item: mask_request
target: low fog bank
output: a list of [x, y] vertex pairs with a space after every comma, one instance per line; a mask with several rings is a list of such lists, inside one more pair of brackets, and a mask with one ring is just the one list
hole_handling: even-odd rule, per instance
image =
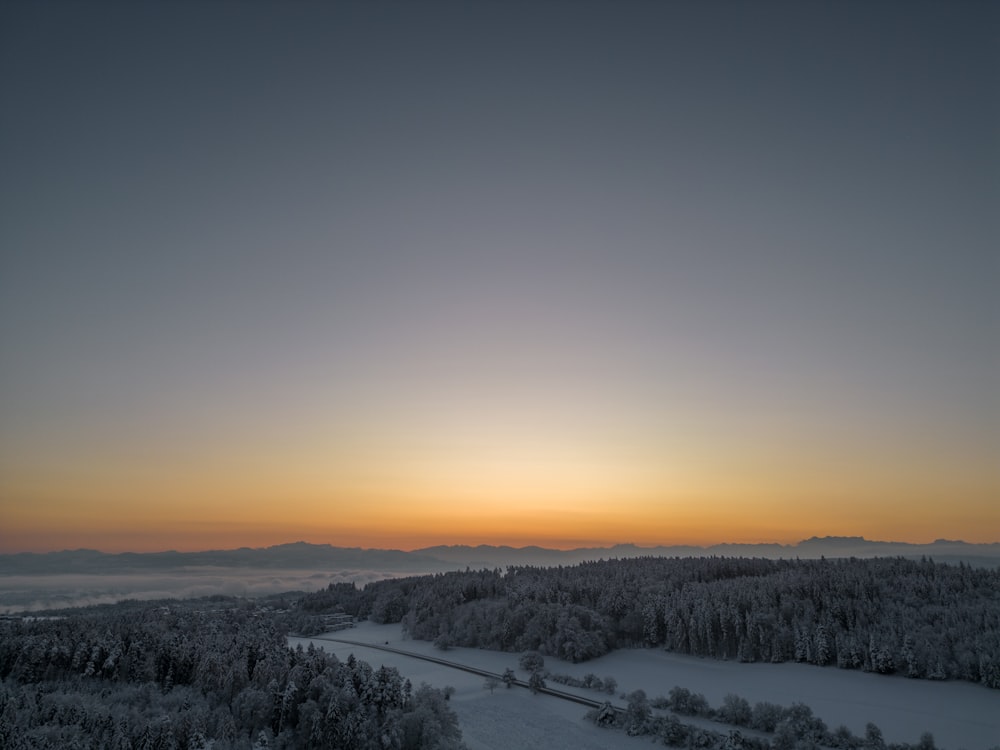
[[873, 541], [858, 537], [814, 537], [792, 545], [768, 544], [721, 544], [708, 547], [678, 546], [642, 547], [630, 544], [568, 550], [481, 545], [436, 546], [412, 551], [352, 548], [297, 542], [268, 547], [198, 552], [108, 553], [85, 549], [45, 553], [0, 554], [0, 614], [114, 602], [124, 599], [182, 598], [221, 594], [253, 597], [296, 590], [314, 591], [334, 582], [355, 582], [362, 586], [369, 581], [466, 569], [500, 569], [510, 566], [570, 566], [586, 561], [643, 557], [699, 557], [708, 556], [792, 559], [902, 557], [986, 567], [1000, 567], [1000, 543], [977, 544], [941, 539], [929, 544]]
[[0, 575], [0, 614], [5, 614], [101, 604], [112, 604], [125, 599], [150, 600], [169, 598], [193, 598], [219, 594], [252, 597], [292, 591], [316, 591], [331, 583], [352, 582], [363, 585], [369, 582], [410, 574], [396, 571], [370, 570], [347, 570], [332, 572], [317, 572], [313, 570], [293, 570], [206, 568], [193, 568], [163, 573], [133, 574], [60, 574], [38, 575]]
[[928, 544], [866, 540], [862, 537], [815, 537], [790, 545], [766, 543], [746, 544], [727, 543], [708, 546], [640, 546], [629, 544], [564, 550], [531, 546], [516, 548], [507, 546], [469, 545], [436, 546], [413, 550], [350, 548], [298, 541], [264, 548], [245, 548], [197, 552], [107, 553], [89, 549], [66, 550], [57, 552], [0, 554], [0, 576], [63, 574], [139, 575], [172, 574], [179, 571], [220, 569], [250, 571], [377, 571], [385, 575], [410, 575], [468, 568], [495, 568], [516, 565], [546, 566], [573, 565], [587, 561], [644, 557], [703, 557], [708, 556], [792, 559], [903, 557], [911, 559], [929, 558], [938, 562], [963, 563], [981, 567], [1000, 567], [1000, 543], [973, 543], [940, 539]]

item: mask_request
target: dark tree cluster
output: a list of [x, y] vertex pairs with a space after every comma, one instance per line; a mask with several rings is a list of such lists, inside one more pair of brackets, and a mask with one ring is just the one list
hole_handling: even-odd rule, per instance
[[544, 674], [545, 678], [557, 683], [573, 687], [583, 688], [608, 693], [606, 694], [613, 695], [617, 688], [617, 681], [612, 677], [607, 677], [603, 680], [592, 673], [586, 674], [583, 678], [579, 678], [569, 675], [546, 672]]
[[306, 612], [314, 614], [324, 614], [340, 612], [358, 617], [369, 615], [371, 609], [368, 597], [352, 583], [330, 583], [327, 588], [307, 595], [300, 600], [300, 608]]
[[125, 606], [63, 618], [0, 622], [0, 747], [10, 750], [33, 748], [63, 748], [127, 750], [223, 750], [251, 748], [355, 748], [359, 750], [457, 749], [463, 747], [457, 720], [440, 691], [424, 686], [415, 689], [392, 668], [375, 668], [352, 657], [343, 663], [319, 649], [290, 649], [271, 619], [246, 606], [220, 611], [194, 611], [189, 608]]
[[932, 679], [963, 679], [1000, 689], [1000, 570], [902, 559], [778, 560], [735, 558], [648, 558], [588, 562], [572, 567], [512, 567], [504, 571], [468, 571], [374, 582], [361, 589], [343, 585], [303, 598], [305, 608], [321, 601], [329, 608], [343, 607], [378, 622], [402, 622], [411, 638], [433, 640], [446, 633], [450, 644], [510, 651], [535, 650], [572, 661], [583, 661], [622, 646], [658, 646], [677, 652], [721, 659], [780, 662], [791, 661]]
[[[806, 705], [799, 703], [786, 707], [767, 702], [759, 702], [752, 707], [746, 699], [732, 694], [727, 695], [720, 709], [712, 709], [701, 694], [694, 694], [682, 687], [674, 687], [667, 697], [648, 699], [644, 691], [636, 690], [628, 695], [625, 711], [617, 711], [608, 703], [587, 713], [588, 719], [604, 728], [624, 730], [630, 736], [652, 736], [666, 746], [710, 750], [819, 750], [824, 747], [839, 750], [936, 750], [936, 744], [931, 733], [924, 733], [916, 744], [902, 743], [886, 743], [879, 728], [870, 722], [866, 727], [864, 737], [856, 736], [844, 725], [832, 730]], [[702, 717], [730, 725], [727, 729], [716, 730], [683, 722], [677, 715]], [[658, 713], [653, 709], [660, 709], [674, 713]]]

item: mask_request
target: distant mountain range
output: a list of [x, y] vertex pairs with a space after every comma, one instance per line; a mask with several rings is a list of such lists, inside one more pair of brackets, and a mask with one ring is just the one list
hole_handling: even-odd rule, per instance
[[123, 575], [190, 570], [246, 571], [285, 570], [332, 572], [360, 570], [399, 575], [440, 572], [467, 568], [494, 568], [515, 565], [549, 566], [570, 565], [589, 560], [646, 556], [685, 557], [709, 556], [783, 558], [900, 557], [912, 558], [929, 557], [939, 562], [959, 562], [979, 566], [1000, 566], [1000, 543], [977, 544], [941, 539], [929, 544], [873, 541], [858, 537], [814, 537], [792, 545], [770, 544], [721, 544], [709, 546], [668, 546], [642, 547], [631, 544], [621, 544], [610, 547], [560, 550], [532, 546], [520, 548], [504, 546], [436, 546], [411, 551], [352, 548], [298, 542], [257, 549], [245, 548], [199, 552], [107, 553], [85, 549], [46, 553], [0, 554], [0, 575], [41, 575], [50, 574]]
[[327, 570], [357, 569], [407, 572], [413, 568], [446, 570], [454, 567], [443, 561], [420, 553], [395, 550], [348, 548], [302, 542], [296, 542], [264, 548], [243, 548], [200, 552], [108, 553], [85, 549], [45, 553], [23, 553], [0, 555], [0, 574], [130, 574], [195, 568], [204, 569], [208, 568], [238, 570]]
[[773, 543], [745, 544], [727, 543], [709, 546], [666, 546], [642, 547], [632, 544], [621, 544], [605, 548], [582, 548], [563, 551], [538, 547], [515, 548], [502, 546], [437, 546], [414, 550], [413, 554], [474, 568], [494, 568], [512, 564], [545, 566], [556, 565], [570, 565], [589, 560], [647, 556], [670, 557], [698, 557], [707, 556], [817, 559], [821, 558], [928, 557], [938, 562], [960, 562], [980, 566], [1000, 566], [1000, 543], [977, 544], [941, 539], [929, 544], [918, 544], [867, 540], [862, 537], [828, 537], [811, 537], [790, 546]]

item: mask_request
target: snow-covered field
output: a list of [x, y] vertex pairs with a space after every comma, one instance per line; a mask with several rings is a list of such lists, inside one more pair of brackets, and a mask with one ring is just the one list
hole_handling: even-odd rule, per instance
[[[651, 738], [627, 737], [624, 732], [600, 729], [584, 719], [586, 707], [549, 696], [534, 695], [524, 688], [506, 689], [502, 683], [491, 693], [482, 677], [428, 662], [376, 649], [366, 649], [319, 639], [289, 637], [289, 642], [292, 647], [300, 643], [305, 647], [311, 642], [345, 661], [351, 653], [376, 668], [383, 665], [395, 667], [416, 686], [423, 682], [439, 687], [450, 686], [456, 688], [450, 702], [459, 719], [465, 742], [471, 750], [488, 750], [538, 747], [559, 750], [648, 750]], [[528, 675], [517, 667], [517, 654], [471, 649], [455, 649], [442, 653], [427, 642], [402, 640], [400, 625], [380, 626], [365, 624], [359, 627], [329, 634], [333, 637], [383, 644], [388, 640], [392, 646], [502, 673], [508, 667], [514, 669], [525, 680]], [[598, 699], [601, 694], [589, 693]], [[583, 695], [590, 691], [577, 690]]]
[[[618, 695], [642, 688], [652, 699], [678, 685], [704, 694], [713, 707], [718, 707], [727, 693], [735, 693], [752, 702], [768, 701], [786, 706], [796, 702], [805, 703], [832, 728], [843, 724], [862, 737], [867, 721], [879, 725], [887, 741], [916, 743], [923, 732], [932, 732], [939, 748], [975, 750], [1000, 745], [1000, 692], [969, 683], [916, 680], [798, 664], [749, 664], [708, 660], [650, 649], [619, 650], [586, 663], [574, 664], [546, 657], [546, 666], [551, 672], [581, 677], [591, 671], [600, 677], [613, 676], [618, 682]], [[621, 733], [598, 729], [583, 719], [586, 708], [554, 698], [534, 695], [523, 689], [507, 690], [501, 685], [491, 696], [481, 677], [393, 653], [308, 638], [289, 638], [290, 645], [314, 643], [344, 660], [352, 653], [375, 666], [394, 666], [416, 685], [425, 682], [440, 687], [451, 684], [456, 690], [451, 703], [459, 717], [467, 744], [473, 750], [533, 746], [550, 748], [649, 748], [650, 738], [630, 738]], [[498, 672], [510, 667], [523, 679], [527, 675], [517, 667], [518, 654], [462, 648], [443, 653], [428, 642], [403, 639], [400, 625], [363, 624], [330, 636], [391, 646]], [[600, 699], [601, 694], [580, 689], [572, 691]]]

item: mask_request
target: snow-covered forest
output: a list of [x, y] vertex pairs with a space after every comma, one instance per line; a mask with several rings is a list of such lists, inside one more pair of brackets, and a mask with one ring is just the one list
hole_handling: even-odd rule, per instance
[[341, 611], [378, 622], [401, 622], [411, 637], [440, 643], [512, 651], [535, 650], [571, 661], [584, 661], [620, 647], [657, 646], [680, 653], [745, 661], [792, 661], [931, 679], [962, 679], [1000, 689], [1000, 570], [891, 558], [864, 560], [775, 560], [735, 558], [648, 558], [592, 562], [569, 567], [525, 567], [452, 573], [380, 581], [361, 587], [341, 583], [303, 598], [294, 625], [303, 631], [319, 628], [318, 613]]
[[[374, 668], [352, 656], [340, 660], [315, 647], [288, 649], [286, 632], [319, 632], [349, 615], [379, 623], [399, 623], [408, 636], [447, 649], [456, 645], [510, 652], [534, 651], [576, 663], [625, 647], [656, 647], [683, 654], [738, 661], [793, 661], [931, 679], [959, 679], [1000, 688], [1000, 571], [901, 559], [783, 561], [737, 558], [649, 558], [589, 562], [570, 567], [516, 567], [383, 580], [362, 587], [337, 582], [318, 592], [263, 603], [223, 596], [200, 600], [122, 603], [37, 617], [0, 619], [0, 748], [163, 749], [336, 748], [463, 748], [460, 726], [445, 692], [426, 685], [415, 687], [393, 667]], [[591, 715], [594, 722], [676, 746], [732, 747], [883, 747], [874, 726], [862, 737], [842, 727], [830, 732], [801, 703], [782, 708], [729, 695], [713, 710], [700, 695], [678, 685], [667, 697], [650, 698], [630, 687], [624, 712], [609, 705]], [[731, 729], [712, 730], [678, 722], [677, 715], [724, 723]], [[597, 686], [545, 671], [531, 676], [568, 685]], [[601, 700], [618, 701], [612, 687]]]
[[370, 748], [458, 750], [463, 747], [457, 719], [440, 690], [424, 685], [415, 688], [393, 668], [376, 668], [352, 658], [342, 662], [318, 649], [289, 649], [273, 618], [246, 602], [241, 606], [211, 611], [206, 607], [125, 604], [54, 619], [0, 621], [0, 747], [9, 750], [33, 748], [136, 750], [228, 750], [238, 748]]

